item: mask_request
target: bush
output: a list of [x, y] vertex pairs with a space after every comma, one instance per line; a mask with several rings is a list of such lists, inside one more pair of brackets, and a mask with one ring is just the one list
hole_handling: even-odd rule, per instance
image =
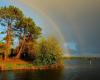
[[60, 63], [58, 64], [62, 63], [62, 55], [63, 51], [58, 42], [55, 38], [49, 38], [47, 39], [42, 39], [42, 40], [39, 44], [40, 48], [39, 46], [40, 50], [39, 48], [40, 52], [40, 53], [37, 54], [36, 58], [33, 62], [38, 65], [46, 65], [55, 64]]
[[39, 51], [39, 46], [37, 42], [35, 41], [30, 41], [26, 43], [25, 44], [25, 45], [21, 54], [21, 59], [28, 60], [26, 61], [31, 61], [35, 60], [37, 55], [38, 55]]

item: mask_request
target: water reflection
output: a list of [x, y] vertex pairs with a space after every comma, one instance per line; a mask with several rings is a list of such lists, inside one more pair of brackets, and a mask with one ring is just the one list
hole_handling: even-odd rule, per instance
[[14, 73], [11, 71], [2, 71], [4, 72], [0, 72], [0, 80], [14, 80]]
[[42, 71], [18, 71], [14, 72], [16, 79], [14, 80], [60, 80], [60, 76], [62, 72], [61, 70], [56, 70], [58, 71], [54, 70], [46, 70]]
[[34, 71], [28, 71], [30, 70], [22, 71], [6, 71], [0, 72], [0, 80], [61, 80], [61, 78], [60, 78], [62, 73], [62, 69], [60, 70], [48, 70]]

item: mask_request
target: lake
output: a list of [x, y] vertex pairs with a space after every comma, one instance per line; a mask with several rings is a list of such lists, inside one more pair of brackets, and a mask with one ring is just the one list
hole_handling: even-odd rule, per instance
[[58, 70], [49, 70], [33, 71], [1, 71], [0, 74], [0, 80], [100, 80], [100, 60], [90, 60], [92, 61], [86, 60], [81, 59], [79, 60], [74, 59], [70, 60], [66, 60], [64, 61], [65, 65], [64, 69]]

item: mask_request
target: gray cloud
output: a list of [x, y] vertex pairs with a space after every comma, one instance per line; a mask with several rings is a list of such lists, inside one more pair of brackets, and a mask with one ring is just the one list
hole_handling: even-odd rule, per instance
[[39, 1], [36, 3], [42, 4], [40, 5], [43, 10], [48, 14], [59, 27], [61, 30], [66, 40], [66, 42], [68, 42], [75, 41], [73, 42], [77, 43], [77, 49], [79, 53], [100, 53], [100, 4], [99, 6], [100, 0], [54, 0], [56, 1], [52, 0], [48, 1], [47, 0], [43, 0], [43, 2], [39, 3], [41, 1], [37, 0]]
[[[69, 43], [74, 42], [76, 44], [77, 52], [78, 53], [85, 53], [86, 56], [86, 53], [90, 55], [94, 54], [98, 53], [96, 54], [100, 53], [100, 34], [99, 36], [100, 32], [100, 0], [26, 0], [26, 2], [34, 5], [34, 3], [36, 7], [40, 8], [40, 10], [47, 14], [54, 22], [55, 23], [57, 24], [63, 34], [65, 38], [65, 43]], [[25, 0], [21, 0], [23, 1]], [[75, 53], [76, 55], [76, 52]]]

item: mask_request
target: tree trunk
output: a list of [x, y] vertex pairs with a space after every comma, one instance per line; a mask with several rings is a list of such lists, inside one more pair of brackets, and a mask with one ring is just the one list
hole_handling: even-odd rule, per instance
[[25, 41], [26, 37], [24, 36], [21, 46], [16, 57], [16, 58], [20, 58], [21, 53], [25, 44]]
[[11, 30], [11, 25], [9, 25], [8, 28], [6, 38], [6, 42], [5, 47], [6, 45], [5, 49], [6, 47], [4, 55], [4, 59], [6, 59], [11, 52], [11, 43], [12, 45], [11, 40], [11, 34], [12, 28]]

